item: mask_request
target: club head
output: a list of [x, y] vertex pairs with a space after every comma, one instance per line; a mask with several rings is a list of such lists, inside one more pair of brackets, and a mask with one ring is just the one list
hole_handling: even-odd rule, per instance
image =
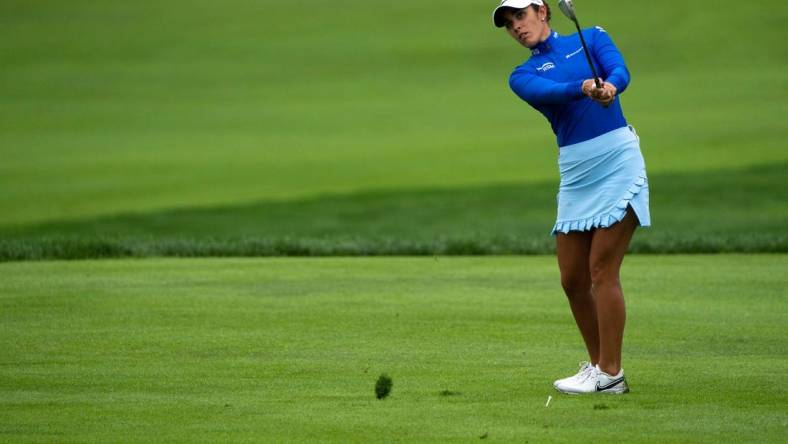
[[572, 21], [576, 21], [576, 17], [573, 4], [572, 5], [572, 0], [559, 0], [559, 7], [563, 14]]

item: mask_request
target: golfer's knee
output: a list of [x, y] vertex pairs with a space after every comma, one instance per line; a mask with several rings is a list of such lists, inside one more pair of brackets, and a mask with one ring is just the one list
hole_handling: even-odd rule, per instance
[[606, 264], [599, 264], [591, 266], [591, 287], [596, 290], [603, 289], [616, 288], [620, 286], [619, 271], [616, 267], [607, 266]]
[[577, 274], [567, 274], [561, 274], [561, 284], [566, 296], [570, 299], [581, 297], [586, 297], [589, 293], [591, 289], [591, 283], [589, 278], [587, 275]]

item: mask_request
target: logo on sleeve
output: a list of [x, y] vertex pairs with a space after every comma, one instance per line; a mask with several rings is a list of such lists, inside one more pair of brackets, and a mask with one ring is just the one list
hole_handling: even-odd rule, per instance
[[601, 32], [606, 33], [606, 31], [600, 26], [595, 26], [595, 28]]
[[538, 70], [536, 71], [545, 72], [555, 68], [555, 64], [551, 62], [547, 62], [546, 64], [545, 62], [542, 66], [535, 68]]
[[565, 56], [566, 59], [568, 59], [573, 56], [581, 52], [583, 50], [582, 46], [575, 51]]

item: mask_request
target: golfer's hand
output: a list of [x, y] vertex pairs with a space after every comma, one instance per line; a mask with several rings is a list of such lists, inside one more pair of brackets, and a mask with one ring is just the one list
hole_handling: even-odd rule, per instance
[[582, 89], [584, 94], [605, 107], [612, 103], [617, 92], [617, 88], [613, 84], [605, 82], [601, 82], [601, 88], [597, 88], [594, 79], [588, 79], [583, 82]]
[[595, 89], [594, 93], [595, 95], [594, 100], [603, 105], [604, 106], [609, 106], [613, 101], [617, 93], [617, 88], [613, 84], [606, 82], [602, 82], [602, 89]]
[[593, 79], [588, 79], [583, 82], [582, 86], [582, 90], [583, 94], [593, 99], [593, 94], [596, 89], [595, 80]]

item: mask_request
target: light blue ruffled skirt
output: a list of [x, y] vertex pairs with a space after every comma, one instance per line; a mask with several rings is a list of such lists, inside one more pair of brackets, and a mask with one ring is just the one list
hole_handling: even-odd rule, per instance
[[627, 207], [631, 206], [637, 217], [640, 226], [650, 226], [648, 187], [645, 165], [639, 146], [639, 139], [632, 127], [624, 127], [609, 132], [590, 140], [559, 148], [560, 185], [559, 189], [557, 219], [552, 234], [589, 230], [608, 227], [622, 220], [626, 214]]

